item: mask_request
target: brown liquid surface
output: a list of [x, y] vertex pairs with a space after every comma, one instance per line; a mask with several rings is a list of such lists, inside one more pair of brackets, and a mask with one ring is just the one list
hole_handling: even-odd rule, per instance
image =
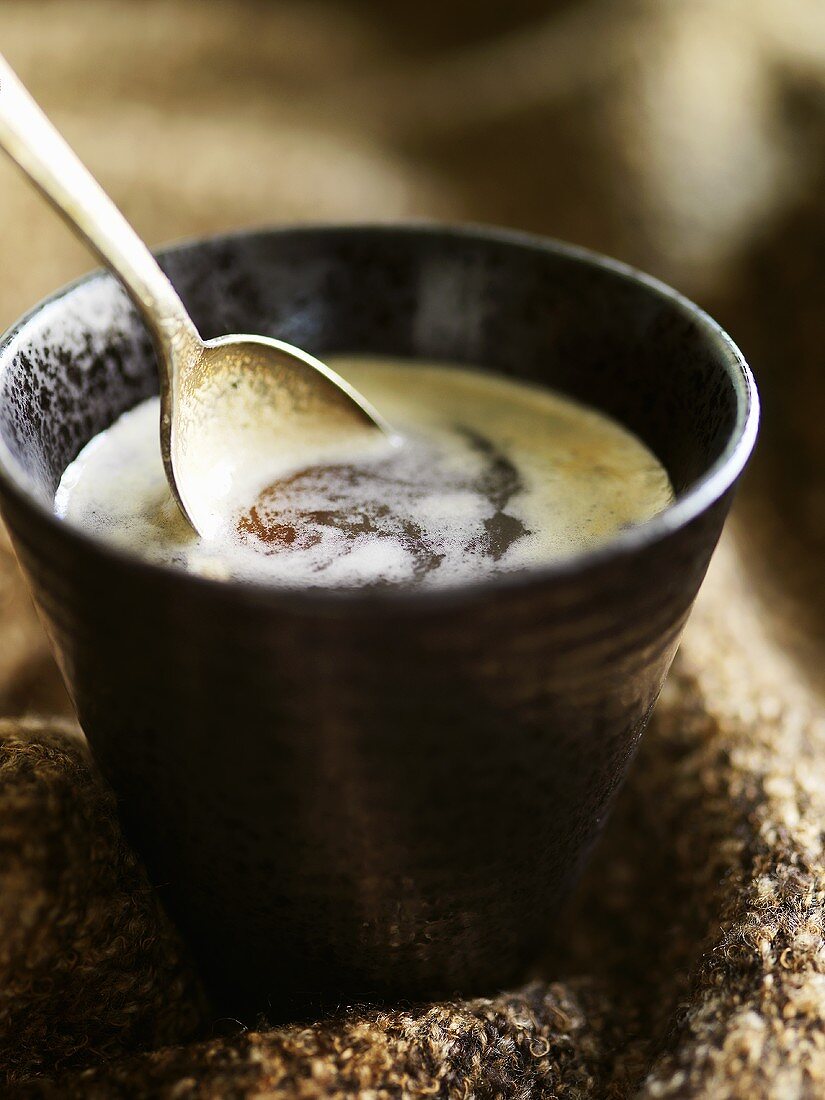
[[[285, 549], [311, 550], [320, 544], [324, 529], [332, 529], [350, 544], [362, 538], [389, 540], [401, 545], [412, 558], [416, 579], [440, 567], [444, 557], [424, 527], [398, 506], [399, 496], [408, 504], [419, 488], [405, 476], [404, 461], [396, 457], [380, 463], [325, 465], [298, 471], [271, 484], [261, 493], [254, 505], [237, 519], [236, 532], [263, 553], [275, 553]], [[459, 482], [462, 491], [480, 496], [491, 505], [491, 512], [482, 520], [482, 529], [465, 544], [464, 552], [499, 561], [515, 541], [530, 532], [519, 518], [505, 511], [508, 501], [525, 487], [516, 467], [489, 439], [468, 429], [460, 429], [483, 462], [480, 472]], [[307, 499], [326, 501], [323, 507], [306, 507]]]
[[90, 446], [67, 471], [55, 502], [59, 514], [154, 559], [215, 576], [239, 576], [293, 587], [323, 585], [447, 584], [540, 564], [598, 544], [627, 525], [645, 520], [672, 501], [672, 490], [662, 466], [633, 435], [603, 415], [552, 393], [479, 372], [445, 366], [354, 359], [329, 362], [359, 389], [398, 431], [399, 445], [384, 440], [359, 454], [339, 452], [315, 466], [300, 466], [262, 482], [254, 452], [244, 457], [245, 471], [220, 536], [198, 542], [184, 529], [170, 497], [157, 448], [157, 409], [151, 402], [131, 412]]

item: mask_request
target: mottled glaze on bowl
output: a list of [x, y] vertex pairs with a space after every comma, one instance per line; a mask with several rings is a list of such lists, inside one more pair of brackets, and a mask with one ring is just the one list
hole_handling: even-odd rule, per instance
[[431, 995], [492, 990], [517, 978], [536, 950], [596, 837], [658, 695], [756, 435], [757, 403], [752, 379], [736, 347], [708, 317], [674, 292], [620, 264], [556, 243], [502, 231], [423, 226], [298, 227], [198, 241], [163, 253], [162, 260], [205, 338], [242, 330], [277, 336], [322, 357], [338, 351], [459, 361], [553, 386], [604, 409], [634, 430], [665, 463], [679, 495], [674, 507], [596, 551], [557, 564], [435, 592], [291, 591], [197, 578], [111, 549], [53, 518], [50, 503], [62, 471], [89, 439], [158, 386], [151, 345], [127, 299], [109, 275], [93, 275], [37, 307], [0, 344], [0, 503], [95, 756], [118, 795], [124, 823], [222, 1007], [235, 1015], [261, 1008], [288, 1013], [307, 1000]]

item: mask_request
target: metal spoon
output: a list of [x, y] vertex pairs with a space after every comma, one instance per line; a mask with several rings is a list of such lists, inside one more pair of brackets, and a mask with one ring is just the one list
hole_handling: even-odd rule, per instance
[[375, 410], [342, 378], [311, 355], [278, 340], [256, 335], [231, 335], [204, 342], [175, 290], [145, 245], [46, 117], [0, 54], [0, 146], [17, 163], [124, 286], [152, 334], [158, 358], [161, 400], [160, 447], [169, 485], [183, 515], [198, 534], [207, 536], [220, 525], [222, 508], [242, 454], [270, 455], [300, 448], [311, 461], [313, 451], [390, 430]]

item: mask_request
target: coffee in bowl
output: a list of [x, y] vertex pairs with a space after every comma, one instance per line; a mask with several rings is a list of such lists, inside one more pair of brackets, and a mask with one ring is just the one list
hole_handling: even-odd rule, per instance
[[554, 391], [456, 365], [361, 357], [334, 357], [328, 363], [379, 409], [396, 431], [395, 437], [376, 436], [353, 446], [334, 444], [309, 466], [300, 454], [285, 454], [278, 470], [267, 465], [252, 447], [233, 476], [225, 524], [208, 539], [197, 538], [182, 518], [166, 484], [157, 435], [158, 398], [145, 400], [88, 443], [64, 473], [55, 498], [56, 514], [105, 540], [154, 560], [211, 576], [240, 578], [288, 586], [446, 585], [541, 564], [599, 545], [624, 527], [651, 518], [674, 500], [670, 479], [660, 462], [636, 436], [606, 415]]

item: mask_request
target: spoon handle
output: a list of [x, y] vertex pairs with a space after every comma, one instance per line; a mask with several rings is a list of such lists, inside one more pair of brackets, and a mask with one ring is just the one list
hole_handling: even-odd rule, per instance
[[200, 342], [199, 335], [180, 298], [146, 246], [108, 196], [46, 117], [0, 53], [0, 146], [31, 179], [80, 237], [85, 240], [122, 283], [146, 322], [158, 346], [162, 371], [176, 361], [180, 352], [194, 341]]

